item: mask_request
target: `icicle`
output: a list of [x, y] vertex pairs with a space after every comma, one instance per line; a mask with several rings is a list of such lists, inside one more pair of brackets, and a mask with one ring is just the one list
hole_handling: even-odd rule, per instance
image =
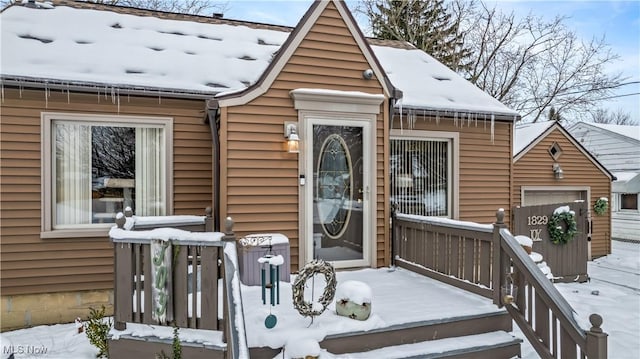
[[0, 93], [1, 98], [1, 102], [4, 103], [5, 99], [4, 83], [2, 83], [0, 84], [1, 90], [1, 95]]
[[458, 111], [454, 112], [454, 126], [457, 127], [458, 125], [458, 120], [457, 116], [458, 116], [457, 112]]
[[127, 103], [130, 103], [130, 92], [131, 91], [127, 90]]
[[120, 97], [119, 88], [117, 91], [117, 113], [120, 114]]
[[45, 83], [45, 108], [48, 108], [48, 95], [49, 97], [48, 88], [48, 83]]
[[486, 132], [486, 114], [484, 114], [483, 128]]
[[159, 90], [158, 93], [158, 104], [161, 105], [161, 95]]
[[67, 90], [66, 88], [67, 96], [68, 104], [70, 104], [70, 91], [68, 83], [67, 85]]
[[[427, 110], [423, 109], [423, 113], [422, 115], [424, 121], [427, 117], [426, 112], [426, 111]], [[431, 122], [431, 117], [429, 117], [429, 122]]]
[[100, 88], [98, 88], [97, 91], [97, 95], [98, 103], [100, 103], [100, 96], [101, 98]]
[[116, 104], [115, 89], [112, 85], [111, 90], [111, 94], [112, 104]]
[[436, 123], [438, 126], [440, 122], [440, 118], [439, 111], [436, 110]]
[[21, 100], [22, 98], [23, 89], [22, 82], [20, 82], [19, 89], [19, 96]]
[[106, 85], [105, 84], [104, 91], [104, 99], [107, 100], [108, 100], [108, 93], [107, 95], [108, 90], [108, 86]]
[[477, 129], [478, 116], [477, 112], [475, 115], [475, 126]]
[[471, 113], [468, 113], [467, 116], [467, 127], [470, 127], [472, 119], [471, 118]]
[[491, 115], [491, 140], [492, 144], [494, 144], [494, 140], [495, 122], [495, 117], [493, 113]]

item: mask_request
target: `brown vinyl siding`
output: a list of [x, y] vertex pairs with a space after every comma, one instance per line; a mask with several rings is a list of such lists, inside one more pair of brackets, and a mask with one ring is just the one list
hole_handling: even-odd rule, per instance
[[[435, 118], [425, 117], [418, 115], [413, 129], [424, 131], [459, 132], [459, 180], [458, 184], [459, 192], [455, 194], [458, 198], [459, 220], [470, 221], [487, 224], [495, 222], [495, 213], [500, 208], [505, 208], [505, 222], [509, 223], [510, 213], [510, 175], [512, 165], [511, 154], [512, 122], [495, 122], [493, 142], [491, 138], [490, 120], [469, 124], [460, 122], [456, 124], [454, 120], [449, 118], [440, 118], [438, 123]], [[399, 116], [395, 115], [393, 129], [401, 129]], [[406, 117], [403, 116], [404, 122], [402, 128], [407, 129]]]
[[[595, 201], [601, 197], [610, 198], [611, 181], [608, 176], [601, 170], [562, 133], [556, 129], [539, 142], [514, 164], [513, 204], [521, 205], [521, 186], [555, 186], [559, 191], [564, 187], [590, 187], [591, 192], [589, 207], [592, 213], [592, 255], [596, 257], [606, 255], [611, 252], [610, 243], [611, 232], [610, 211], [601, 216], [594, 213], [592, 209]], [[552, 170], [553, 160], [548, 151], [555, 141], [562, 148], [562, 154], [557, 161], [564, 171], [564, 178], [556, 181]]]
[[[231, 216], [237, 224], [234, 228], [239, 236], [253, 232], [279, 232], [289, 237], [291, 248], [291, 268], [295, 271], [299, 267], [298, 224], [299, 219], [298, 176], [298, 155], [286, 153], [282, 124], [286, 121], [298, 121], [298, 114], [293, 105], [289, 92], [298, 88], [313, 88], [381, 94], [383, 90], [378, 80], [369, 81], [362, 78], [362, 71], [371, 68], [334, 5], [330, 3], [279, 74], [267, 92], [245, 105], [222, 108], [222, 142], [227, 144], [221, 149], [222, 163], [222, 199], [221, 208], [227, 208], [226, 216]], [[384, 179], [386, 158], [385, 133], [386, 100], [381, 107], [376, 127], [378, 195], [377, 200], [377, 265], [389, 264], [386, 249], [388, 244]]]
[[47, 99], [43, 90], [21, 90], [5, 88], [4, 99], [1, 105], [0, 151], [0, 209], [1, 287], [2, 295], [10, 295], [113, 288], [113, 248], [106, 235], [102, 238], [40, 238], [41, 226], [41, 112], [48, 112], [99, 114], [103, 115], [160, 116], [173, 118], [173, 182], [173, 200], [174, 214], [204, 214], [204, 208], [212, 204], [212, 147], [209, 126], [203, 122], [204, 101], [132, 97], [120, 93], [120, 110], [111, 95], [69, 93], [51, 90]]

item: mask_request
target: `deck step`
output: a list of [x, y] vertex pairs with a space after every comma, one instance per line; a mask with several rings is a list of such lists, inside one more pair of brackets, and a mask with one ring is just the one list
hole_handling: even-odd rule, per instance
[[[506, 311], [496, 311], [490, 313], [462, 316], [410, 323], [365, 331], [329, 335], [320, 342], [320, 347], [330, 353], [337, 355], [343, 354], [347, 357], [355, 353], [369, 353], [378, 350], [406, 345], [415, 345], [419, 343], [425, 347], [438, 347], [447, 343], [458, 349], [449, 351], [445, 353], [438, 351], [438, 356], [432, 357], [471, 358], [482, 358], [486, 357], [477, 353], [488, 352], [487, 358], [510, 358], [520, 354], [520, 340], [508, 334], [512, 329], [512, 319]], [[281, 349], [263, 348], [250, 348], [251, 358], [273, 358]], [[500, 338], [498, 342], [491, 341], [481, 342], [482, 338], [486, 339], [490, 337], [495, 339]], [[476, 343], [472, 347], [463, 343]], [[382, 358], [387, 356], [372, 356]]]
[[332, 353], [348, 353], [368, 351], [391, 346], [466, 336], [499, 331], [508, 332], [512, 330], [512, 319], [506, 312], [496, 312], [479, 315], [473, 315], [410, 323], [362, 332], [354, 332], [327, 336], [320, 345]]
[[497, 331], [488, 333], [414, 343], [387, 347], [365, 352], [344, 354], [344, 356], [353, 359], [383, 358], [390, 359], [412, 359], [416, 358], [425, 359], [445, 358], [450, 359], [460, 359], [475, 358], [479, 359], [512, 358], [520, 356], [520, 345], [522, 340], [504, 331]]

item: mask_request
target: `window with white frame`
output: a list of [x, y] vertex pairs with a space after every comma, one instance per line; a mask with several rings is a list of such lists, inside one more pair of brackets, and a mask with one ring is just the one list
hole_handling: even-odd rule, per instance
[[172, 130], [171, 120], [166, 118], [157, 119], [125, 117], [85, 116], [62, 114], [44, 114], [43, 119], [43, 158], [49, 159], [44, 162], [43, 195], [44, 211], [43, 226], [45, 231], [85, 229], [104, 227], [115, 221], [115, 214], [130, 206], [137, 215], [166, 215], [168, 208], [168, 186], [167, 181], [170, 165], [167, 159], [171, 158], [170, 138]]
[[454, 175], [453, 138], [420, 138], [412, 137], [404, 138], [398, 137], [391, 139], [391, 157], [390, 161], [391, 183], [391, 202], [397, 206], [397, 211], [401, 213], [428, 216], [453, 217], [454, 209], [453, 197]]

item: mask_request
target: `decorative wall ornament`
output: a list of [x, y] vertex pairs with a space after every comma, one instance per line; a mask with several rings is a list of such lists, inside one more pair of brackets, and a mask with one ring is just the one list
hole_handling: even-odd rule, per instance
[[603, 215], [607, 212], [609, 203], [608, 202], [608, 198], [604, 197], [600, 197], [595, 203], [593, 209], [594, 207], [594, 212], [598, 215]]
[[[556, 209], [551, 217], [547, 226], [551, 241], [555, 244], [565, 244], [573, 238], [577, 232], [577, 225], [574, 212], [570, 210], [568, 206], [563, 206]], [[562, 223], [566, 229], [563, 230]]]

